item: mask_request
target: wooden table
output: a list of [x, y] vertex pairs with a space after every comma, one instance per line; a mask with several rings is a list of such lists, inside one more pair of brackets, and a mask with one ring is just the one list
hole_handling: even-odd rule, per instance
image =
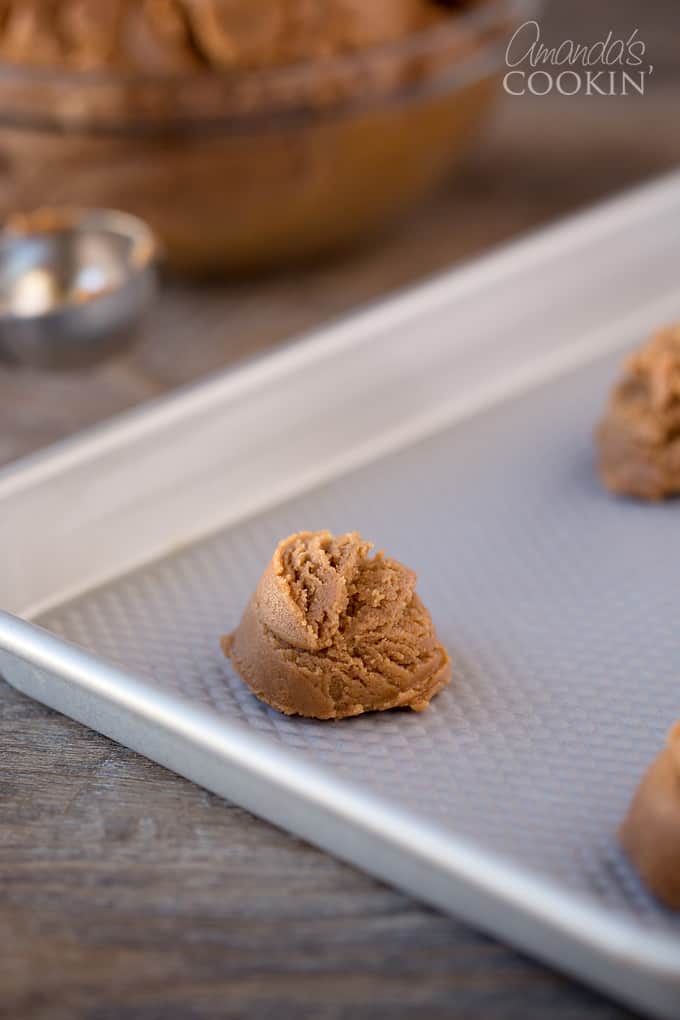
[[[310, 1020], [416, 1017], [497, 1020], [622, 1020], [630, 1014], [500, 945], [378, 883], [99, 736], [32, 703], [0, 683], [0, 1016], [13, 1020], [191, 1020], [244, 1017]], [[0, 462], [6, 462], [108, 415], [258, 351], [330, 317], [590, 201], [671, 166], [680, 156], [677, 122], [678, 90], [672, 75], [662, 74], [653, 94], [641, 100], [508, 100], [502, 115], [455, 182], [398, 233], [354, 259], [309, 274], [215, 289], [170, 285], [141, 345], [132, 353], [84, 375], [57, 376], [0, 370]]]

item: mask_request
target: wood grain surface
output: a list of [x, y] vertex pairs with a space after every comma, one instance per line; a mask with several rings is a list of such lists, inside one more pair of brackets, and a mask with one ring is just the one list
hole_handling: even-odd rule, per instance
[[[76, 724], [47, 711], [0, 684], [0, 1016], [12, 1020], [196, 1020], [215, 1017], [308, 1020], [423, 1017], [462, 1020], [623, 1020], [631, 1014], [450, 919], [431, 911]], [[0, 369], [0, 462], [6, 462], [143, 400], [247, 357], [324, 320], [677, 163], [680, 153], [677, 113], [680, 83], [669, 21], [680, 4], [618, 4], [620, 17], [639, 24], [658, 52], [659, 78], [645, 98], [509, 100], [459, 176], [409, 223], [361, 255], [305, 274], [219, 287], [197, 287], [170, 281], [138, 347], [127, 355], [83, 374], [61, 376]], [[580, 2], [553, 14], [553, 30], [575, 35], [596, 6]]]

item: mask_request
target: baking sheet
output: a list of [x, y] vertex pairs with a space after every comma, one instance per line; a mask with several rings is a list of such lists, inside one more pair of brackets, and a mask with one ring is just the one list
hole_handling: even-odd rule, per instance
[[[471, 274], [377, 311], [291, 356], [267, 361], [233, 384], [216, 383], [0, 479], [0, 502], [8, 523], [0, 537], [10, 568], [2, 596], [49, 608], [25, 612], [54, 636], [0, 613], [0, 671], [20, 689], [368, 869], [660, 1017], [680, 1016], [680, 925], [645, 893], [616, 845], [615, 831], [635, 784], [678, 712], [680, 637], [675, 608], [678, 569], [677, 502], [650, 507], [613, 499], [601, 490], [594, 475], [592, 432], [625, 347], [640, 341], [648, 328], [680, 310], [672, 260], [679, 244], [680, 178], [522, 247], [519, 255], [490, 260]], [[419, 589], [453, 658], [455, 679], [424, 714], [392, 711], [331, 724], [282, 717], [260, 704], [240, 682], [219, 652], [218, 635], [233, 628], [278, 539], [294, 530], [321, 528], [359, 531], [419, 572]], [[308, 398], [268, 418], [289, 371]], [[579, 304], [558, 269], [573, 263], [575, 280], [595, 293]], [[376, 368], [357, 381], [357, 399], [332, 400], [362, 364]], [[45, 499], [62, 511], [51, 536], [30, 527], [46, 519]], [[132, 571], [123, 567], [155, 549], [161, 535], [167, 553]], [[240, 413], [264, 422], [252, 449]], [[259, 510], [269, 470], [277, 505]], [[209, 528], [224, 512], [226, 492], [233, 517], [224, 528]], [[621, 238], [629, 236], [648, 257], [639, 264]], [[310, 467], [298, 475], [295, 458], [304, 452]], [[602, 265], [602, 279], [589, 280], [589, 264]], [[530, 303], [537, 277], [548, 289]], [[92, 578], [117, 575], [111, 582], [93, 588]], [[543, 309], [562, 312], [553, 328]], [[602, 258], [622, 247], [619, 262]], [[337, 459], [348, 436], [347, 460]], [[380, 344], [394, 359], [386, 367]]]
[[[230, 720], [238, 719], [273, 742], [287, 746], [451, 833], [464, 836], [632, 919], [646, 929], [680, 932], [679, 919], [655, 906], [621, 856], [614, 834], [643, 768], [660, 746], [679, 708], [680, 629], [677, 625], [678, 507], [675, 503], [646, 506], [610, 498], [595, 479], [591, 433], [620, 358], [614, 356], [243, 523], [47, 614], [36, 622], [137, 675], [147, 675], [172, 692], [190, 696]], [[391, 712], [330, 724], [281, 716], [252, 696], [220, 653], [218, 636], [233, 629], [279, 538], [299, 529], [357, 530], [418, 571], [420, 591], [453, 658], [454, 680], [425, 713]]]

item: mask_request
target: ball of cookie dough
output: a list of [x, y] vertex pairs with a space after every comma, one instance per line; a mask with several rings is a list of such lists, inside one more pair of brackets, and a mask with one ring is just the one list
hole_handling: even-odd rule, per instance
[[371, 545], [355, 532], [334, 537], [329, 531], [296, 533], [279, 544], [235, 632], [222, 639], [222, 647], [241, 677], [259, 698], [287, 715], [298, 715], [322, 719], [338, 719], [376, 710], [404, 707], [419, 711], [451, 680], [450, 657], [438, 640], [430, 615], [415, 592], [416, 575], [402, 564], [381, 554], [370, 556]]
[[638, 788], [619, 834], [623, 848], [650, 891], [660, 900], [673, 909], [680, 910], [680, 721], [670, 731], [667, 745], [651, 765]]
[[605, 486], [613, 492], [648, 500], [658, 500], [680, 493], [680, 323], [657, 332], [649, 342], [627, 360], [622, 378], [612, 394], [605, 416], [597, 431], [600, 475]]

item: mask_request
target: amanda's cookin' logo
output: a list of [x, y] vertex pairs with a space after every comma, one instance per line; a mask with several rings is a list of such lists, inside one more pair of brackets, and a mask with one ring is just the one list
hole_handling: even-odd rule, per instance
[[587, 44], [568, 39], [558, 45], [549, 47], [542, 43], [540, 25], [534, 20], [530, 20], [517, 27], [506, 49], [506, 65], [508, 69], [504, 77], [504, 89], [511, 95], [519, 96], [528, 94], [542, 96], [554, 92], [567, 96], [580, 94], [609, 96], [637, 94], [644, 95], [646, 78], [653, 73], [653, 66], [645, 61], [646, 44], [639, 38], [637, 28], [625, 39], [616, 37], [612, 31], [603, 39]]

